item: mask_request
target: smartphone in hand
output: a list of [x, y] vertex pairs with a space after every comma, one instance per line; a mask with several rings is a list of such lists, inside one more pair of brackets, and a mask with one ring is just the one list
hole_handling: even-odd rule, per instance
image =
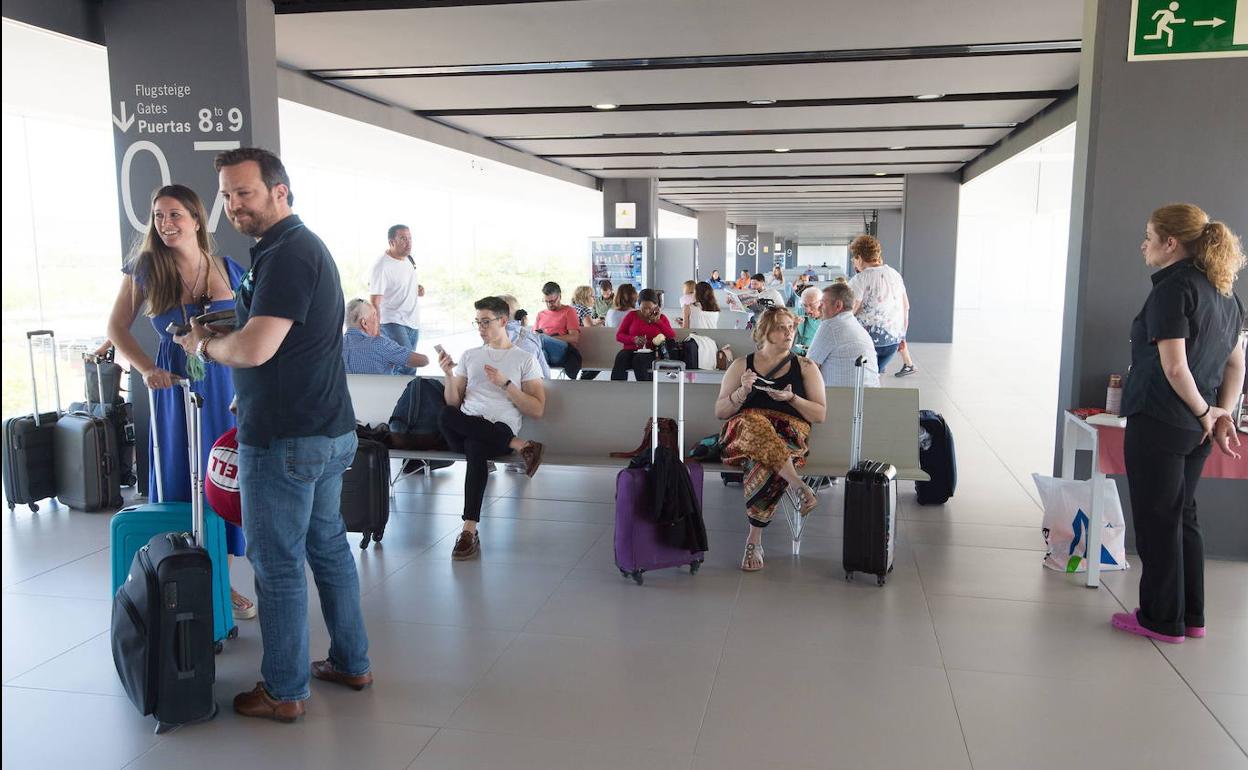
[[446, 354], [445, 350], [441, 344], [435, 344], [434, 347], [435, 351], [440, 355], [444, 355]]

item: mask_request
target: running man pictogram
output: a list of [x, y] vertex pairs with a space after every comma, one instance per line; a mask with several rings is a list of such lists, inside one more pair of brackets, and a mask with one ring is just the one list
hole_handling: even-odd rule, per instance
[[1150, 18], [1158, 23], [1154, 33], [1144, 36], [1143, 40], [1160, 40], [1164, 32], [1167, 37], [1167, 47], [1173, 47], [1173, 31], [1170, 27], [1171, 24], [1177, 24], [1186, 23], [1186, 19], [1177, 19], [1175, 13], [1180, 7], [1179, 2], [1170, 2], [1168, 8], [1157, 10]]

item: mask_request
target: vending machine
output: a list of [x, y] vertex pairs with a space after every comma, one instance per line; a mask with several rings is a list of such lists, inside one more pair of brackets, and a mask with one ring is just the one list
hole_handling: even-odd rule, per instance
[[592, 285], [596, 287], [598, 282], [605, 279], [611, 281], [616, 288], [626, 283], [630, 283], [639, 290], [648, 286], [650, 274], [648, 247], [649, 239], [641, 238], [611, 237], [595, 237], [590, 239], [591, 273]]

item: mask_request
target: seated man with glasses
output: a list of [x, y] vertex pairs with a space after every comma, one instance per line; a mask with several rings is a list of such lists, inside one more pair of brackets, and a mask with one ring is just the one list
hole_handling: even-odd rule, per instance
[[561, 303], [561, 287], [555, 281], [545, 283], [542, 289], [546, 309], [538, 313], [534, 329], [541, 335], [542, 347], [551, 366], [562, 366], [567, 376], [575, 380], [581, 368], [582, 358], [577, 347], [580, 323], [576, 309]]
[[532, 476], [540, 465], [543, 448], [542, 444], [518, 438], [523, 415], [536, 419], [544, 414], [545, 395], [540, 367], [534, 355], [511, 344], [506, 327], [509, 309], [505, 300], [491, 295], [475, 302], [476, 316], [474, 322], [484, 345], [465, 351], [457, 364], [445, 351], [439, 351], [438, 363], [446, 375], [445, 397], [447, 404], [440, 417], [440, 428], [451, 450], [466, 454], [467, 464], [465, 483], [464, 525], [452, 551], [453, 560], [466, 560], [480, 555], [480, 543], [477, 529], [488, 476], [488, 462], [518, 451], [524, 463], [526, 475]]

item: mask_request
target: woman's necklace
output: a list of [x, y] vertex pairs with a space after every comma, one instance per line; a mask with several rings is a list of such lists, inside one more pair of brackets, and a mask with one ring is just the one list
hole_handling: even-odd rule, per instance
[[203, 295], [197, 297], [196, 290], [199, 286], [200, 278], [204, 273], [203, 269], [205, 261], [201, 252], [201, 259], [197, 264], [194, 279], [192, 283], [188, 285], [183, 276], [181, 270], [178, 271], [179, 279], [191, 299], [192, 304], [198, 302], [201, 306], [205, 306], [209, 294], [207, 285], [208, 281], [205, 281], [205, 290]]

